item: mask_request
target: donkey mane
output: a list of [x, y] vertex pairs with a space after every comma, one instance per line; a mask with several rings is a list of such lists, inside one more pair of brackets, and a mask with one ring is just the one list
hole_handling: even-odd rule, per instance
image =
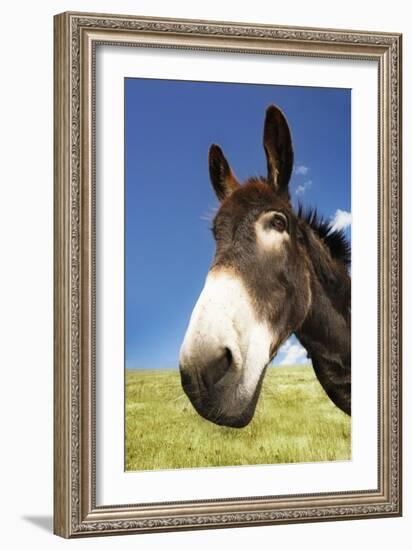
[[328, 248], [333, 258], [343, 263], [348, 268], [351, 263], [351, 246], [346, 237], [342, 229], [332, 229], [329, 221], [326, 220], [323, 216], [319, 215], [316, 208], [306, 208], [299, 204], [298, 207], [298, 217], [303, 221], [309, 225], [319, 238]]

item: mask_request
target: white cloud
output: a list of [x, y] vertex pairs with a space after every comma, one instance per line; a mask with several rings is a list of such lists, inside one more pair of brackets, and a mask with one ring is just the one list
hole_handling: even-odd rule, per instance
[[280, 348], [278, 353], [282, 353], [285, 354], [284, 358], [281, 360], [280, 365], [292, 365], [301, 363], [305, 363], [308, 361], [307, 357], [307, 353], [305, 349], [298, 343], [293, 343], [288, 339]]
[[209, 210], [200, 216], [200, 219], [204, 221], [212, 222], [218, 210], [218, 207], [214, 206], [216, 207], [210, 207]]
[[287, 352], [289, 348], [290, 348], [292, 344], [291, 339], [291, 337], [289, 337], [281, 346], [278, 351], [279, 353], [283, 353]]
[[330, 225], [332, 231], [344, 229], [350, 226], [352, 221], [352, 217], [351, 213], [343, 210], [338, 209], [335, 214], [331, 220]]
[[295, 191], [296, 196], [297, 195], [301, 195], [305, 193], [306, 191], [310, 189], [312, 185], [312, 181], [310, 180], [309, 180], [302, 184], [299, 184]]
[[304, 165], [297, 165], [294, 170], [294, 173], [297, 175], [305, 175], [308, 173], [309, 169], [310, 168]]

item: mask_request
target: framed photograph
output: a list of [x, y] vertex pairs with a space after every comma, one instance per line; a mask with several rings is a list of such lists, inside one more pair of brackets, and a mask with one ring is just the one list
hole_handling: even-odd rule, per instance
[[390, 516], [401, 515], [401, 38], [400, 34], [77, 13], [55, 15], [55, 201], [54, 532], [63, 537], [167, 531]]

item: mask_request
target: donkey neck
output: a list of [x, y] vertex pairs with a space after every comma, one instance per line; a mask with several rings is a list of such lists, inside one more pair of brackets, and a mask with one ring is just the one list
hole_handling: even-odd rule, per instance
[[347, 414], [351, 414], [351, 334], [350, 305], [350, 279], [343, 265], [332, 261], [328, 255], [322, 253], [316, 256], [312, 267], [311, 286], [312, 300], [308, 314], [296, 335], [306, 349], [312, 361], [316, 376], [331, 400]]

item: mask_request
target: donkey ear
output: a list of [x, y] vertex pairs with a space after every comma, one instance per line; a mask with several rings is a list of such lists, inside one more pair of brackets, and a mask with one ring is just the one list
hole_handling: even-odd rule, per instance
[[221, 202], [225, 199], [240, 185], [233, 173], [222, 151], [218, 145], [212, 144], [209, 150], [209, 172], [211, 181], [216, 194], [218, 198]]
[[271, 105], [267, 108], [264, 126], [263, 144], [266, 153], [268, 174], [267, 178], [270, 185], [280, 192], [285, 193], [289, 196], [288, 187], [293, 165], [293, 149], [290, 131], [284, 115], [277, 106]]

